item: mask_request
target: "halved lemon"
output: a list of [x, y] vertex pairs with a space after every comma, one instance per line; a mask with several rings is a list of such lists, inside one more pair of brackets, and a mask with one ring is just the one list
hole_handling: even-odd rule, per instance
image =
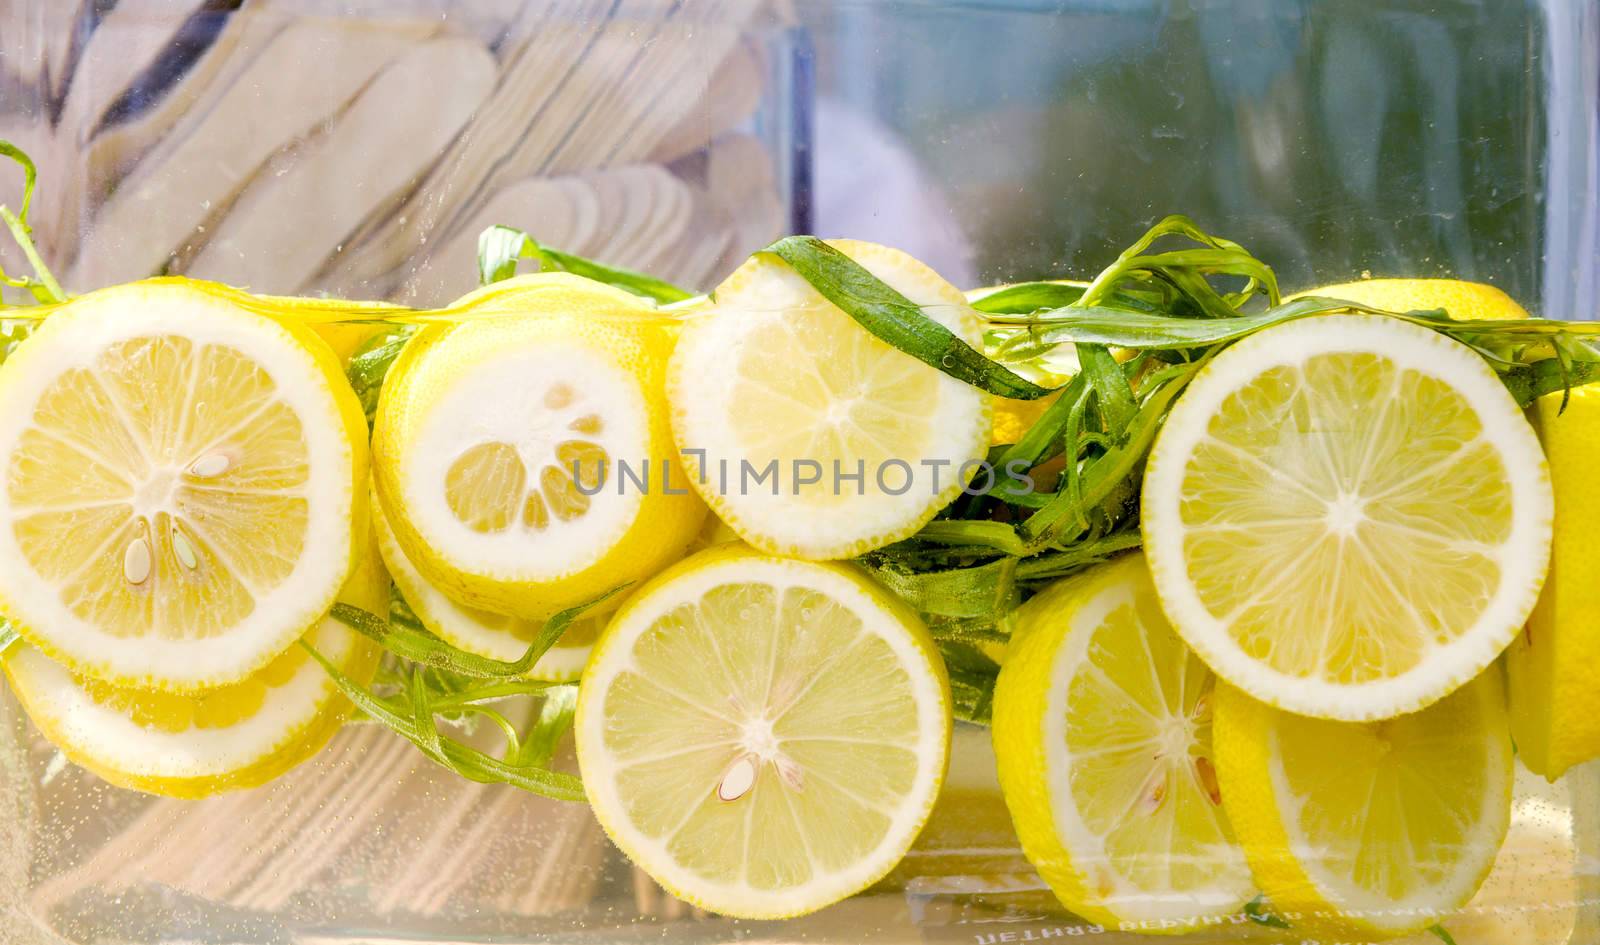
[[1430, 927], [1469, 901], [1489, 873], [1508, 830], [1514, 767], [1501, 672], [1495, 667], [1421, 712], [1375, 722], [1355, 723], [1306, 718], [1272, 708], [1227, 685], [1218, 689], [1214, 737], [1223, 803], [1261, 889], [1296, 929], [1369, 938], [1394, 936]]
[[[532, 621], [470, 608], [454, 601], [430, 583], [409, 561], [380, 509], [375, 509], [374, 524], [381, 556], [403, 598], [426, 629], [457, 648], [493, 659], [512, 661], [521, 657], [543, 626], [543, 621]], [[578, 678], [587, 662], [591, 647], [607, 616], [586, 614], [571, 625], [528, 673], [531, 679], [566, 681]]]
[[327, 611], [366, 539], [366, 436], [361, 409], [329, 348], [306, 327], [264, 316], [201, 288], [167, 280], [118, 286], [77, 298], [57, 310], [0, 368], [0, 455], [7, 473], [0, 495], [0, 606], [32, 644], [79, 673], [112, 683], [184, 692], [233, 682], [264, 666]]
[[727, 545], [699, 553], [656, 577], [625, 604], [597, 643], [580, 690], [575, 731], [579, 763], [589, 801], [605, 830], [629, 858], [676, 896], [721, 914], [751, 918], [776, 918], [808, 913], [859, 891], [886, 874], [907, 851], [931, 810], [946, 769], [951, 722], [948, 682], [933, 640], [914, 613], [851, 567], [765, 556], [742, 546]]
[[674, 334], [672, 323], [630, 294], [565, 273], [540, 274], [489, 287], [474, 305], [451, 309], [461, 320], [429, 327], [413, 337], [393, 366], [382, 390], [373, 436], [375, 486], [384, 512], [405, 555], [426, 580], [453, 600], [473, 608], [538, 620], [650, 575], [680, 556], [703, 522], [704, 506], [688, 487], [671, 440], [663, 383]]
[[[765, 551], [814, 559], [850, 558], [912, 534], [952, 500], [977, 470], [989, 444], [993, 398], [882, 342], [825, 299], [785, 263], [761, 253], [748, 260], [715, 290], [713, 306], [690, 315], [673, 358], [668, 388], [678, 446], [696, 459], [688, 464], [696, 487], [714, 511], [748, 543]], [[981, 344], [981, 320], [960, 292], [919, 261], [899, 251], [870, 243], [840, 240], [829, 242], [970, 344]]]
[[996, 689], [992, 732], [1001, 784], [1025, 853], [1067, 909], [1110, 928], [1175, 933], [1203, 928], [1236, 911], [1251, 897], [1254, 884], [1221, 806], [1211, 744], [1214, 675], [1181, 641], [1163, 616], [1142, 555], [1133, 554], [1056, 583], [1017, 610], [1014, 634]]
[[1182, 637], [1226, 680], [1269, 704], [1313, 716], [1351, 720], [1383, 718], [1422, 708], [1469, 680], [1498, 656], [1526, 620], [1543, 582], [1550, 549], [1553, 508], [1549, 472], [1534, 431], [1492, 370], [1471, 350], [1424, 327], [1388, 317], [1343, 315], [1305, 319], [1265, 330], [1221, 352], [1191, 383], [1168, 417], [1150, 456], [1141, 499], [1144, 542], [1164, 608]]
[[[37, 728], [72, 761], [117, 786], [174, 797], [194, 798], [261, 785], [315, 755], [342, 726], [351, 708], [322, 667], [300, 645], [293, 645], [243, 681], [190, 695], [124, 688], [76, 675], [29, 646], [18, 644], [4, 656], [4, 669], [12, 687]], [[369, 681], [381, 654], [376, 644], [326, 615], [302, 638], [343, 672], [363, 684]], [[363, 557], [337, 599], [365, 610], [381, 612], [388, 600], [389, 582], [375, 551]]]

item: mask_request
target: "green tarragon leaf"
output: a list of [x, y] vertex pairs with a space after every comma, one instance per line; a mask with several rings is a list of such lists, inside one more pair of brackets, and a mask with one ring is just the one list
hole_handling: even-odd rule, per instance
[[558, 800], [582, 802], [585, 796], [581, 781], [573, 775], [548, 769], [542, 764], [523, 764], [495, 758], [477, 749], [442, 736], [429, 713], [424, 723], [418, 717], [437, 708], [426, 698], [409, 692], [403, 704], [379, 696], [353, 681], [307, 641], [300, 643], [324, 669], [337, 687], [361, 713], [411, 742], [431, 760], [465, 778], [482, 783], [504, 783], [532, 793]]
[[[996, 353], [997, 360], [1009, 361], [1011, 348], [1024, 349], [1029, 345], [1070, 342], [1087, 343], [1142, 350], [1181, 350], [1232, 342], [1271, 326], [1311, 316], [1352, 309], [1377, 314], [1393, 314], [1342, 300], [1306, 297], [1255, 313], [1215, 319], [1198, 319], [1151, 313], [1137, 313], [1101, 307], [1070, 307], [1037, 314], [1031, 318], [1032, 331], [1008, 338]], [[1434, 326], [1442, 312], [1409, 313], [1411, 319]]]
[[1552, 358], [1528, 364], [1515, 365], [1502, 373], [1502, 379], [1518, 405], [1527, 408], [1543, 396], [1560, 392], [1568, 392], [1572, 388], [1600, 382], [1600, 361], [1581, 361], [1563, 365], [1558, 359]]
[[783, 260], [827, 299], [881, 340], [954, 378], [1000, 397], [1030, 400], [1046, 396], [1051, 389], [1036, 384], [993, 361], [932, 318], [919, 307], [843, 253], [813, 236], [790, 236], [761, 250]]
[[[386, 668], [372, 689], [356, 683], [306, 641], [300, 642], [329, 675], [339, 689], [365, 717], [413, 743], [425, 756], [463, 777], [485, 783], [504, 783], [554, 799], [578, 801], [585, 799], [580, 779], [548, 768], [559, 739], [570, 729], [576, 704], [576, 687], [528, 679], [525, 675], [580, 614], [612, 594], [560, 613], [548, 620], [523, 656], [514, 661], [493, 660], [457, 649], [409, 620], [379, 616], [358, 608], [336, 603], [331, 615], [376, 642], [400, 661], [395, 668]], [[492, 722], [505, 736], [504, 758], [498, 758], [448, 737], [439, 727], [439, 717], [463, 723], [473, 717]], [[540, 698], [544, 701], [530, 730], [523, 734], [493, 704], [515, 695]], [[395, 695], [382, 695], [379, 690], [399, 690]]]
[[[0, 156], [11, 160], [22, 168], [24, 179], [22, 199], [18, 211], [0, 204], [0, 218], [23, 253], [35, 273], [34, 277], [15, 277], [0, 270], [0, 284], [23, 289], [30, 293], [38, 303], [47, 304], [65, 302], [69, 296], [43, 261], [32, 238], [32, 230], [28, 222], [31, 203], [37, 180], [37, 169], [32, 159], [25, 151], [8, 141], [0, 139]], [[5, 307], [1, 300], [0, 307]]]
[[623, 590], [619, 587], [594, 600], [560, 612], [546, 622], [522, 656], [513, 661], [496, 660], [461, 650], [420, 628], [393, 621], [347, 604], [335, 603], [330, 615], [373, 640], [389, 652], [403, 659], [460, 675], [486, 679], [514, 679], [525, 675], [560, 637], [579, 615]]
[[1268, 909], [1266, 900], [1264, 895], [1258, 895], [1245, 904], [1242, 911], [1245, 916], [1253, 922], [1262, 926], [1283, 929], [1287, 929], [1291, 927], [1289, 922], [1273, 913]]
[[693, 298], [695, 293], [643, 273], [602, 263], [543, 245], [522, 230], [501, 225], [487, 227], [480, 235], [478, 257], [480, 285], [487, 285], [509, 278], [516, 274], [518, 262], [522, 259], [537, 260], [542, 271], [566, 271], [666, 304]]

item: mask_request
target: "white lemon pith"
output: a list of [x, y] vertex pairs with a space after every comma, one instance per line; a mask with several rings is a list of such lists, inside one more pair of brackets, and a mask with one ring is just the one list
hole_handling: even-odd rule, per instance
[[584, 786], [599, 821], [626, 855], [675, 895], [713, 911], [747, 918], [777, 918], [811, 912], [859, 891], [886, 874], [905, 853], [930, 813], [946, 768], [952, 711], [943, 665], [926, 630], [914, 614], [851, 567], [767, 557], [742, 546], [727, 545], [698, 554], [665, 571], [626, 603], [597, 642], [580, 690], [575, 733]]
[[381, 395], [373, 439], [376, 490], [389, 524], [413, 566], [451, 599], [472, 607], [537, 620], [649, 575], [682, 554], [703, 520], [704, 506], [689, 489], [673, 448], [662, 386], [673, 329], [635, 296], [565, 274], [541, 274], [492, 288], [455, 323], [431, 326], [412, 338], [391, 370]]
[[1429, 927], [1468, 902], [1486, 877], [1505, 838], [1510, 816], [1513, 763], [1500, 670], [1494, 668], [1421, 712], [1375, 722], [1355, 723], [1306, 718], [1271, 708], [1228, 686], [1219, 688], [1214, 733], [1223, 803], [1263, 892], [1297, 929], [1386, 938]]
[[[963, 464], [984, 459], [991, 429], [991, 397], [880, 341], [826, 299], [784, 263], [764, 254], [752, 257], [714, 291], [714, 304], [689, 316], [671, 366], [668, 388], [678, 446], [699, 458], [686, 463], [707, 503], [748, 543], [765, 551], [814, 559], [846, 558], [913, 534], [961, 491]], [[920, 307], [926, 314], [973, 346], [981, 344], [982, 322], [961, 293], [921, 263], [894, 249], [853, 240], [829, 243]]]
[[[383, 559], [403, 599], [425, 628], [457, 648], [493, 659], [513, 661], [521, 657], [544, 624], [462, 606], [432, 585], [409, 561], [380, 509], [374, 513], [374, 526]], [[605, 621], [605, 615], [591, 616], [586, 613], [564, 632], [556, 645], [546, 652], [529, 672], [530, 678], [552, 681], [565, 681], [577, 678], [588, 658], [590, 647]]]
[[1182, 637], [1227, 681], [1276, 706], [1314, 716], [1355, 720], [1387, 717], [1424, 707], [1473, 677], [1505, 649], [1531, 610], [1546, 573], [1553, 513], [1549, 473], [1533, 430], [1492, 370], [1473, 351], [1428, 329], [1393, 318], [1351, 315], [1310, 318], [1266, 329], [1225, 350], [1198, 374], [1168, 416], [1148, 461], [1141, 501], [1144, 542], [1163, 607]]
[[0, 498], [0, 607], [33, 645], [73, 668], [109, 682], [181, 691], [231, 683], [262, 667], [324, 613], [350, 572], [358, 534], [365, 540], [365, 491], [355, 488], [367, 469], [364, 420], [334, 356], [310, 330], [247, 310], [223, 297], [170, 281], [120, 286], [80, 297], [60, 307], [0, 367], [0, 456], [8, 470]]
[[[118, 786], [176, 797], [194, 798], [262, 784], [314, 755], [342, 725], [351, 708], [323, 668], [297, 643], [240, 682], [189, 695], [120, 688], [75, 675], [29, 646], [19, 644], [4, 656], [4, 669], [13, 689], [38, 728], [74, 762]], [[342, 672], [364, 685], [378, 664], [378, 646], [327, 615], [302, 637]], [[360, 563], [339, 595], [339, 601], [367, 610], [380, 609], [387, 600], [389, 581], [375, 555]]]
[[1549, 577], [1525, 629], [1507, 649], [1511, 725], [1520, 760], [1532, 771], [1553, 780], [1575, 765], [1600, 757], [1600, 687], [1595, 680], [1600, 668], [1600, 556], [1595, 553], [1594, 537], [1600, 527], [1600, 493], [1594, 486], [1595, 471], [1600, 468], [1600, 387], [1574, 388], [1564, 408], [1560, 392], [1542, 397], [1533, 411], [1550, 464], [1557, 509]]
[[1142, 556], [1134, 554], [1050, 586], [1017, 611], [1013, 641], [997, 685], [992, 731], [1001, 783], [1027, 857], [1069, 910], [1111, 928], [1178, 933], [1208, 926], [1207, 920], [1235, 913], [1252, 894], [1253, 882], [1221, 808], [1211, 746], [1213, 674], [1175, 634], [1162, 614]]

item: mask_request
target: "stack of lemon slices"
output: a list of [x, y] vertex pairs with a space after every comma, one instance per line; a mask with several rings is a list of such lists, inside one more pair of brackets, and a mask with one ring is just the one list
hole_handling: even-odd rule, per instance
[[[951, 466], [982, 456], [989, 440], [989, 399], [875, 339], [807, 289], [785, 266], [758, 259], [719, 290], [717, 303], [681, 319], [627, 293], [568, 274], [542, 273], [500, 282], [425, 316], [384, 379], [369, 442], [362, 410], [338, 371], [353, 339], [328, 334], [326, 305], [306, 312], [219, 286], [166, 278], [94, 293], [66, 304], [0, 369], [0, 449], [9, 471], [0, 506], [0, 609], [27, 640], [5, 655], [13, 686], [42, 730], [70, 757], [117, 784], [186, 797], [261, 783], [312, 754], [349, 711], [307, 648], [359, 682], [371, 678], [376, 649], [328, 613], [336, 600], [376, 613], [389, 609], [389, 575], [413, 616], [446, 643], [499, 660], [518, 657], [549, 616], [624, 588], [631, 594], [619, 612], [590, 614], [531, 670], [538, 679], [583, 677], [576, 741], [587, 792], [601, 822], [635, 861], [683, 897], [738, 916], [806, 913], [865, 888], [899, 862], [931, 810], [946, 768], [952, 706], [943, 663], [918, 616], [851, 566], [828, 561], [910, 534], [954, 496], [957, 480], [884, 503], [876, 494], [838, 505], [817, 489], [798, 497], [803, 514], [774, 514], [775, 504], [729, 505], [681, 460], [703, 442], [716, 459], [796, 458], [807, 441], [834, 455], [935, 455]], [[976, 342], [979, 320], [960, 293], [907, 256], [866, 243], [840, 246]], [[745, 359], [730, 367], [711, 362], [730, 331]], [[773, 303], [795, 318], [746, 318]], [[707, 527], [704, 495], [725, 514]], [[762, 417], [787, 396], [782, 416]]]
[[5, 672], [37, 724], [71, 758], [115, 783], [167, 794], [192, 795], [260, 783], [314, 753], [339, 725], [348, 707], [297, 640], [304, 640], [349, 674], [361, 679], [377, 664], [374, 647], [325, 614], [337, 599], [371, 610], [386, 604], [389, 584], [367, 538], [365, 422], [331, 349], [307, 328], [256, 312], [201, 284], [154, 279], [85, 295], [56, 311], [6, 362], [0, 374], [0, 458], [7, 472], [0, 498], [0, 609], [25, 641], [5, 653]]
[[[1509, 825], [1513, 756], [1505, 686], [1496, 659], [1523, 630], [1545, 581], [1553, 519], [1551, 476], [1534, 430], [1480, 355], [1426, 328], [1386, 317], [1332, 314], [1268, 328], [1224, 350], [1200, 371], [1171, 412], [1147, 462], [1141, 504], [1145, 552], [1067, 580], [1024, 605], [997, 689], [994, 734], [1001, 776], [1025, 849], [1067, 906], [1114, 928], [1165, 933], [1205, 928], [1259, 892], [1294, 929], [1369, 940], [1428, 928], [1469, 901], [1489, 871]], [[1461, 317], [1517, 317], [1505, 296], [1455, 283], [1332, 287], [1314, 293], [1407, 310], [1449, 306]]]
[[[671, 311], [579, 276], [548, 272], [495, 283], [424, 319], [385, 378], [371, 433], [339, 364], [371, 329], [344, 334], [285, 313], [294, 306], [188, 280], [149, 279], [65, 303], [0, 368], [0, 610], [24, 641], [4, 652], [4, 670], [38, 726], [67, 756], [116, 784], [182, 797], [259, 784], [315, 753], [350, 711], [309, 649], [358, 682], [372, 678], [377, 647], [329, 615], [336, 601], [384, 614], [393, 584], [419, 622], [449, 645], [500, 660], [517, 658], [552, 614], [607, 598], [531, 670], [536, 679], [581, 681], [574, 735], [586, 793], [601, 825], [631, 859], [677, 895], [713, 911], [762, 919], [807, 913], [866, 888], [896, 866], [933, 810], [948, 761], [952, 703], [945, 665], [923, 620], [847, 559], [915, 534], [962, 490], [958, 469], [984, 458], [995, 434], [993, 398], [878, 340], [778, 259], [758, 253], [701, 304]], [[1596, 593], [1574, 536], [1557, 532], [1551, 583], [1553, 496], [1575, 496], [1589, 438], [1542, 405], [1537, 415], [1558, 470], [1554, 485], [1538, 436], [1481, 356], [1431, 330], [1393, 318], [1336, 314], [1266, 328], [1209, 359], [1172, 410], [1146, 464], [1141, 509], [1144, 549], [1058, 582], [1017, 610], [994, 701], [993, 738], [1001, 785], [1026, 853], [1067, 908], [1110, 928], [1180, 933], [1226, 922], [1260, 894], [1294, 926], [1378, 938], [1425, 928], [1472, 898], [1507, 831], [1515, 728], [1531, 769], [1553, 778], [1600, 747], [1575, 661], [1593, 657], [1593, 634], [1573, 627]], [[983, 323], [964, 295], [910, 256], [871, 243], [831, 244], [973, 346]], [[1453, 307], [1508, 318], [1509, 299], [1453, 284], [1324, 289], [1391, 308]], [[1009, 440], [1029, 418], [1000, 405]], [[1499, 656], [1510, 647], [1510, 708]], [[1576, 398], [1580, 421], [1600, 402]]]
[[[851, 564], [834, 562], [909, 535], [934, 516], [961, 488], [953, 474], [897, 492], [874, 481], [877, 462], [903, 457], [936, 459], [952, 470], [984, 453], [990, 437], [990, 399], [873, 337], [777, 259], [757, 254], [716, 289], [712, 303], [687, 315], [666, 375], [672, 427], [689, 482], [725, 524], [702, 540], [711, 546], [660, 574], [636, 592], [609, 623], [586, 668], [577, 709], [576, 742], [585, 788], [598, 819], [619, 847], [670, 891], [707, 909], [742, 917], [775, 918], [808, 913], [859, 891], [887, 874], [904, 855], [933, 808], [947, 765], [952, 708], [944, 664], [920, 618]], [[833, 245], [974, 344], [981, 323], [960, 292], [904, 253], [871, 244], [838, 240]], [[858, 460], [867, 466], [865, 477], [838, 487], [831, 479], [835, 464], [852, 473]], [[816, 462], [818, 480], [797, 482], [796, 460]]]

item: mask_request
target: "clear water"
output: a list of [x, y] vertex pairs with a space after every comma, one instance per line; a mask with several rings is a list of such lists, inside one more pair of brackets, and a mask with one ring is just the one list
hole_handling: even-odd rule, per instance
[[[913, 852], [887, 880], [860, 896], [806, 918], [780, 923], [751, 923], [710, 916], [666, 894], [612, 848], [585, 805], [547, 801], [504, 786], [473, 785], [436, 768], [402, 740], [375, 726], [350, 726], [325, 752], [272, 785], [198, 801], [161, 799], [113, 788], [65, 762], [27, 726], [10, 696], [0, 697], [0, 783], [8, 808], [0, 828], [0, 936], [5, 945], [216, 943], [231, 945], [332, 945], [336, 943], [733, 942], [931, 942], [972, 945], [1085, 939], [1105, 943], [1151, 940], [1084, 923], [1061, 909], [1021, 854], [998, 790], [985, 729], [959, 728], [949, 777], [939, 805]], [[1600, 933], [1600, 766], [1592, 762], [1553, 786], [1521, 773], [1510, 835], [1485, 886], [1461, 916], [1443, 918], [1459, 945], [1592, 945]], [[1305, 937], [1240, 919], [1184, 936], [1187, 941], [1303, 944]]]
[[[1600, 11], [1591, 0], [1172, 0], [803, 2], [752, 19], [763, 54], [758, 101], [738, 125], [765, 158], [761, 196], [685, 223], [661, 266], [635, 241], [619, 261], [705, 285], [745, 252], [795, 227], [898, 243], [965, 284], [1092, 271], [1156, 217], [1183, 210], [1277, 264], [1289, 289], [1362, 274], [1445, 274], [1495, 281], [1531, 308], [1556, 317], [1593, 317], [1600, 294], [1596, 245]], [[612, 848], [587, 809], [453, 778], [380, 728], [352, 725], [322, 754], [271, 786], [197, 802], [158, 799], [110, 787], [59, 759], [0, 690], [0, 945], [331, 945], [347, 943], [710, 942], [969, 943], [1136, 940], [1066, 915], [1022, 857], [997, 790], [984, 730], [962, 728], [942, 803], [913, 853], [886, 883], [817, 915], [785, 923], [746, 923], [706, 915], [667, 895]], [[1486, 886], [1463, 915], [1444, 919], [1457, 943], [1600, 944], [1600, 767], [1592, 763], [1553, 786], [1520, 775], [1511, 835]], [[50, 142], [44, 186], [67, 189], [39, 206], [55, 214], [42, 242], [65, 273], [112, 181], [85, 165], [76, 138], [46, 133], [68, 110], [59, 79], [71, 48], [50, 42], [68, 5], [45, 0], [0, 0], [0, 125]], [[528, 5], [517, 2], [297, 2], [273, 4], [284, 16], [331, 18], [355, 31], [422, 14], [465, 36]], [[373, 279], [331, 265], [294, 284], [254, 285], [265, 292], [342, 291], [404, 299], [443, 224]], [[1242, 921], [1195, 933], [1190, 940], [1305, 944], [1303, 936]], [[692, 147], [665, 163], [672, 176], [715, 191], [709, 152]], [[169, 88], [159, 70], [145, 75], [120, 122]], [[607, 4], [548, 4], [582, 28]], [[809, 72], [814, 61], [824, 101], [811, 138]], [[687, 128], [709, 133], [721, 118], [689, 112]], [[193, 36], [216, 30], [214, 10], [194, 21]], [[794, 21], [810, 29], [809, 42], [787, 32]], [[247, 252], [272, 254], [285, 248], [267, 241]], [[0, 200], [16, 202], [8, 174]]]

